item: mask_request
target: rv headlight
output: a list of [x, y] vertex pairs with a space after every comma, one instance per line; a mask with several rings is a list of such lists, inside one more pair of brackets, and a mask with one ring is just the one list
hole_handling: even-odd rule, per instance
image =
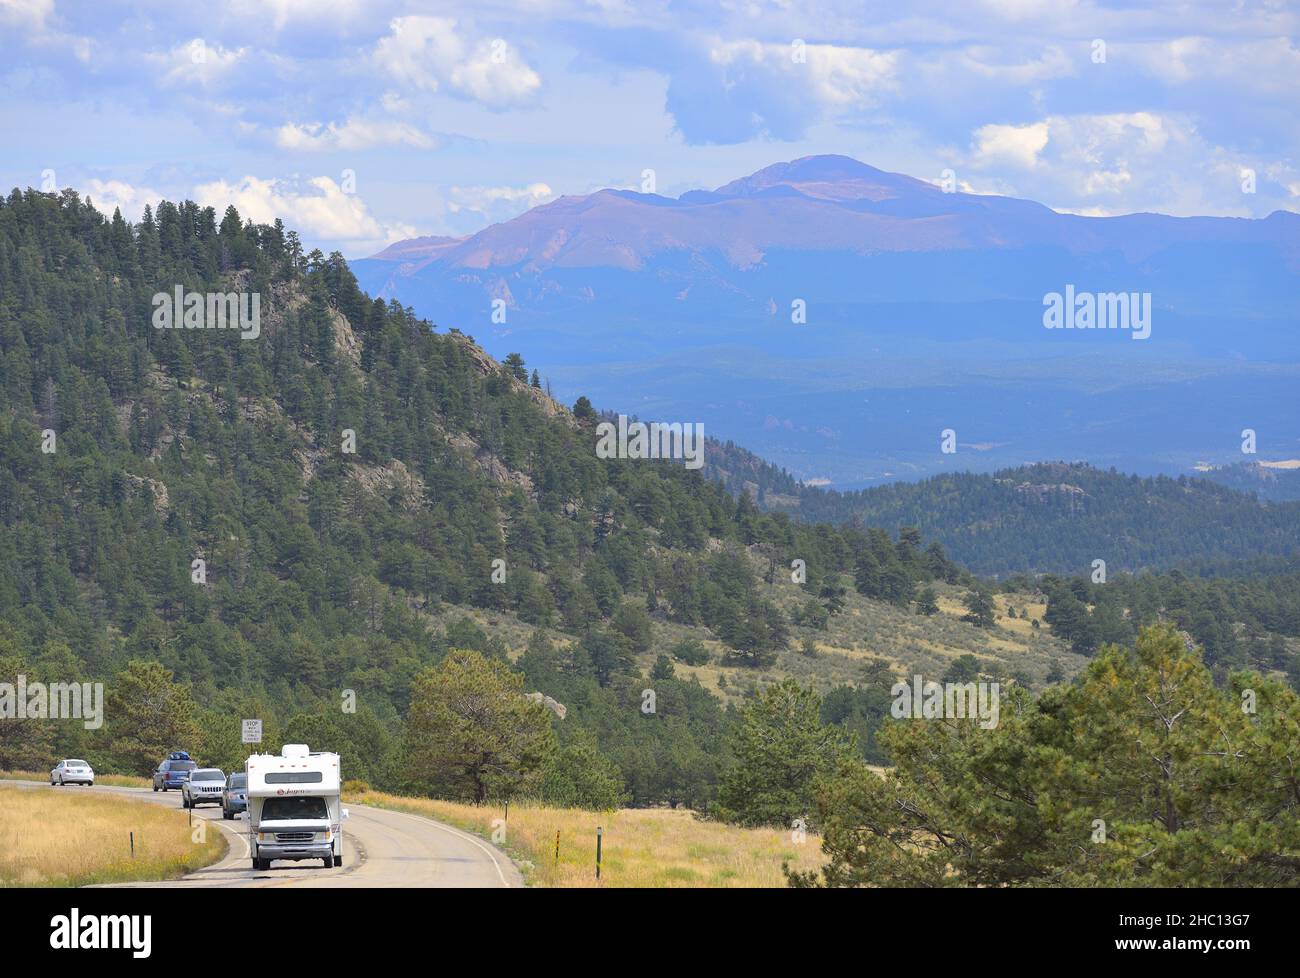
[[259, 831], [257, 835], [257, 840], [259, 843], [264, 842], [269, 842], [274, 841], [274, 837], [273, 833], [267, 832], [261, 832]]
[[320, 833], [322, 840], [328, 842], [332, 841], [332, 830], [325, 830], [324, 832]]

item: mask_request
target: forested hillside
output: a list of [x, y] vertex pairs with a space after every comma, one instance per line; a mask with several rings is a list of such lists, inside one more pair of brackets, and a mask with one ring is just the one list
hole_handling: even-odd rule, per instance
[[750, 491], [764, 510], [789, 512], [801, 520], [846, 525], [858, 522], [891, 530], [910, 525], [944, 546], [953, 559], [976, 574], [995, 576], [1022, 573], [1085, 574], [1096, 559], [1104, 559], [1112, 571], [1195, 569], [1290, 556], [1300, 551], [1300, 503], [1258, 500], [1251, 489], [1262, 484], [1239, 475], [1229, 488], [1200, 478], [1138, 477], [1077, 463], [1042, 463], [986, 474], [963, 472], [844, 493], [801, 485], [787, 473], [728, 443], [712, 455], [710, 472], [735, 492]]
[[1032, 582], [1016, 576], [1005, 583], [1013, 592], [1033, 587], [1040, 590], [1046, 599], [1042, 620], [1079, 655], [1092, 656], [1107, 644], [1131, 645], [1142, 627], [1164, 621], [1175, 621], [1203, 649], [1205, 661], [1221, 681], [1233, 670], [1248, 667], [1285, 673], [1293, 687], [1300, 689], [1300, 565], [1295, 560], [1275, 562], [1268, 573], [1246, 576], [1190, 576], [1178, 570], [1160, 574], [1118, 575], [1101, 584], [1084, 577], [1062, 578], [1047, 574]]
[[[78, 196], [15, 192], [0, 205], [0, 655], [9, 671], [66, 679], [110, 679], [136, 661], [154, 662], [192, 689], [211, 740], [227, 716], [264, 715], [282, 725], [299, 715], [336, 723], [340, 690], [354, 690], [368, 737], [381, 746], [400, 737], [414, 677], [457, 646], [499, 657], [521, 654], [448, 609], [499, 610], [537, 630], [523, 660], [530, 687], [572, 701], [562, 739], [594, 732], [634, 801], [707, 800], [721, 764], [722, 703], [694, 682], [662, 676], [656, 724], [641, 722], [642, 670], [636, 662], [654, 622], [708, 630], [728, 668], [762, 667], [789, 644], [791, 623], [761, 590], [759, 576], [802, 560], [809, 600], [831, 605], [862, 566], [873, 569], [863, 594], [907, 603], [914, 585], [960, 572], [917, 536], [803, 525], [755, 507], [678, 463], [597, 459], [590, 405], [575, 414], [547, 399], [517, 357], [500, 366], [457, 331], [438, 332], [403, 308], [362, 295], [341, 255], [304, 254], [294, 231], [242, 222], [237, 213], [163, 202], [136, 226], [102, 216]], [[152, 328], [153, 294], [189, 291], [258, 293], [262, 323], [254, 339], [233, 330]], [[353, 752], [366, 775], [380, 778], [384, 749]], [[90, 757], [115, 762], [100, 740], [79, 747]]]

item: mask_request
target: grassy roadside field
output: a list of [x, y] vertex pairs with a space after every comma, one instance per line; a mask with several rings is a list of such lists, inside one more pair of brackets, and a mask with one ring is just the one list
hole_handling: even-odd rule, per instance
[[[347, 801], [432, 817], [490, 840], [496, 831], [498, 845], [521, 863], [529, 885], [551, 887], [783, 887], [782, 862], [794, 869], [807, 870], [823, 864], [819, 838], [811, 834], [797, 844], [788, 830], [742, 828], [696, 819], [690, 810], [626, 809], [606, 813], [512, 804], [501, 840], [502, 825], [493, 823], [504, 816], [501, 808], [366, 792], [348, 792]], [[604, 828], [601, 881], [595, 881], [596, 827]], [[555, 852], [557, 830], [561, 838], [558, 864]]]
[[[115, 775], [101, 775], [97, 773], [95, 777], [95, 785], [123, 787], [149, 788], [153, 785], [150, 779], [135, 776]], [[6, 771], [0, 770], [0, 779], [48, 782], [49, 777], [48, 772], [20, 771]], [[70, 790], [79, 786], [69, 786]]]
[[[99, 883], [171, 879], [207, 865], [222, 857], [228, 846], [221, 831], [205, 831], [203, 842], [194, 842], [186, 813], [118, 796], [69, 788], [64, 791], [43, 791], [0, 784], [0, 887], [33, 886], [66, 887]], [[135, 856], [131, 854], [130, 835], [135, 832]]]

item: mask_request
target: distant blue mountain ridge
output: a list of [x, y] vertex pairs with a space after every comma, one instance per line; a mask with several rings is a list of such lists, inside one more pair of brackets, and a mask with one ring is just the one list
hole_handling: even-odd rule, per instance
[[[818, 156], [775, 165], [712, 191], [693, 191], [676, 198], [614, 190], [556, 200], [463, 239], [415, 239], [351, 264], [363, 288], [409, 305], [440, 326], [461, 328], [498, 356], [514, 351], [541, 370], [564, 400], [585, 393], [599, 406], [665, 420], [702, 421], [710, 435], [739, 442], [802, 477], [850, 488], [962, 469], [981, 471], [1063, 456], [1144, 473], [1172, 473], [1241, 461], [1241, 430], [1256, 430], [1260, 458], [1300, 458], [1300, 332], [1300, 214], [1278, 211], [1262, 219], [1163, 216], [1080, 217], [1025, 200], [958, 193], [840, 156]], [[1044, 329], [1045, 296], [1150, 296], [1150, 336], [1136, 340], [1136, 329]], [[957, 454], [940, 452], [941, 430], [956, 431]]]

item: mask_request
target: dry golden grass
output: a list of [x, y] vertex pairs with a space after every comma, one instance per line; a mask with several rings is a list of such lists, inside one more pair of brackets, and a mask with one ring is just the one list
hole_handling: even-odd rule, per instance
[[[149, 788], [153, 785], [150, 779], [136, 776], [100, 774], [96, 772], [94, 784], [107, 786]], [[0, 779], [48, 782], [49, 777], [48, 772], [22, 771], [6, 771], [0, 770]]]
[[[809, 833], [802, 843], [795, 843], [789, 830], [740, 828], [696, 819], [690, 810], [628, 809], [602, 813], [511, 804], [503, 848], [524, 865], [525, 874], [531, 885], [554, 887], [783, 887], [782, 862], [797, 870], [809, 870], [823, 865], [819, 838]], [[494, 820], [503, 818], [502, 808], [396, 796], [369, 791], [347, 795], [349, 801], [425, 815], [491, 839]], [[601, 881], [595, 881], [596, 827], [604, 827]], [[555, 858], [556, 833], [561, 834], [558, 864]]]
[[[224, 856], [227, 845], [221, 832], [208, 828], [203, 842], [194, 842], [186, 813], [111, 794], [69, 788], [62, 792], [0, 785], [0, 886], [80, 886], [85, 884], [174, 878], [211, 863]], [[135, 856], [131, 854], [130, 833], [135, 832]]]
[[[1032, 636], [1034, 632], [1030, 619], [1040, 620], [1040, 630], [1050, 627], [1041, 623], [1046, 610], [1046, 603], [1031, 600], [1028, 596], [1019, 594], [1007, 595], [1000, 594], [994, 597], [999, 626], [1019, 636], [1026, 637]], [[1006, 617], [1006, 612], [1011, 607], [1016, 607], [1018, 616], [1014, 618]]]
[[936, 603], [941, 613], [959, 619], [969, 611], [959, 596], [950, 597], [940, 596], [936, 599]]

